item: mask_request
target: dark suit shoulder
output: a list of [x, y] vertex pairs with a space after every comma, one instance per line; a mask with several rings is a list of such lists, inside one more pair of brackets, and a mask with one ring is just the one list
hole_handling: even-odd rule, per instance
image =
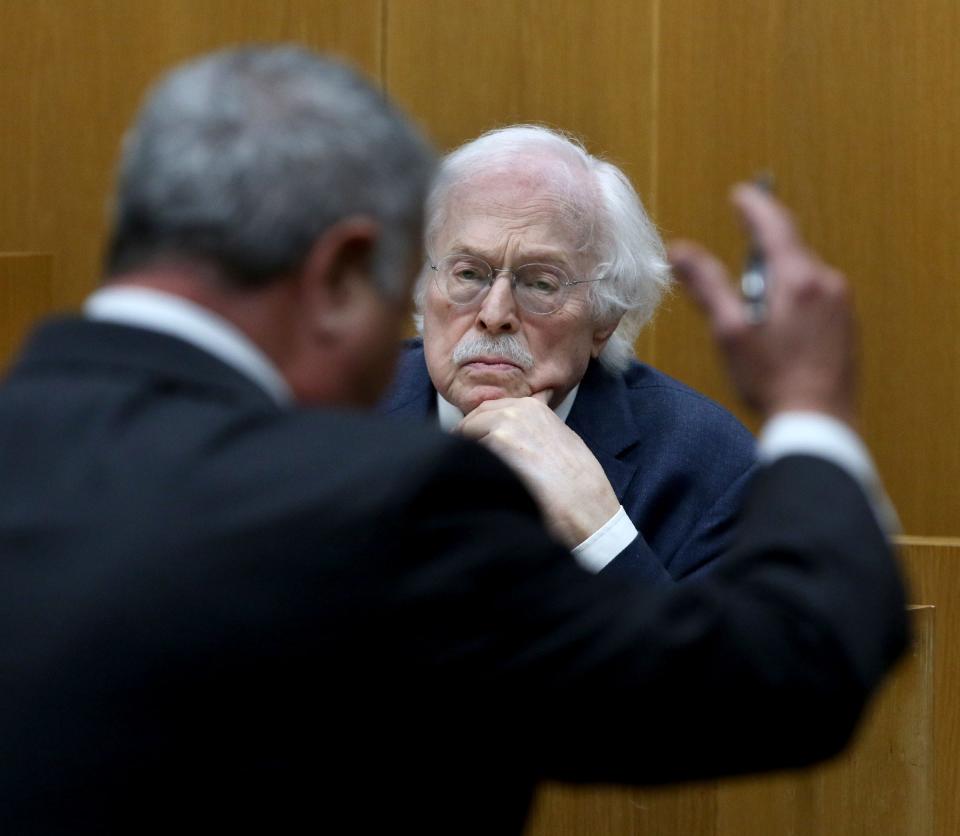
[[752, 443], [752, 434], [730, 411], [709, 397], [667, 374], [639, 361], [634, 361], [622, 375], [623, 382], [629, 398], [636, 408], [648, 411], [652, 407], [657, 407], [677, 422], [699, 422], [705, 431], [728, 435], [731, 439]]
[[632, 361], [624, 371], [615, 373], [605, 369], [599, 364], [593, 362], [584, 376], [569, 424], [593, 443], [631, 459], [642, 458], [645, 468], [657, 461], [698, 469], [698, 461], [722, 461], [729, 476], [740, 474], [754, 464], [754, 439], [749, 430], [729, 411], [708, 397], [666, 374], [638, 361]]
[[496, 478], [517, 481], [510, 471], [494, 456], [479, 446], [426, 424], [400, 424], [373, 413], [345, 410], [303, 410], [289, 415], [270, 430], [276, 442], [287, 447], [292, 459], [308, 450], [319, 460], [329, 465], [348, 460], [353, 468], [366, 476], [369, 470], [385, 475], [395, 471], [408, 483], [417, 478], [450, 478], [451, 474], [462, 471], [467, 474], [482, 472]]
[[519, 515], [538, 519], [537, 508], [516, 477], [496, 457], [476, 445], [426, 426], [397, 423], [378, 415], [346, 410], [301, 410], [282, 415], [264, 416], [224, 425], [205, 442], [206, 455], [191, 459], [192, 478], [183, 482], [210, 508], [223, 491], [217, 492], [217, 485], [232, 484], [232, 495], [215, 510], [231, 521], [245, 514], [262, 518], [268, 508], [273, 508], [279, 526], [284, 518], [311, 508], [315, 525], [304, 525], [304, 535], [329, 537], [338, 532], [380, 539], [410, 527], [413, 516], [433, 513], [431, 502], [444, 507], [464, 502], [468, 494], [476, 507], [485, 491], [502, 495], [500, 501], [516, 507]]

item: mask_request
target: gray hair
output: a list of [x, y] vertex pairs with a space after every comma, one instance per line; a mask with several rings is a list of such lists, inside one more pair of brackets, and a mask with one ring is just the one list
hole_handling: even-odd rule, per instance
[[372, 216], [382, 228], [372, 267], [374, 278], [382, 292], [398, 298], [405, 287], [404, 265], [409, 264], [423, 226], [423, 203], [436, 162], [432, 149], [383, 94], [349, 68], [296, 46], [235, 48], [213, 53], [174, 69], [156, 84], [124, 141], [107, 263], [109, 276], [158, 263], [188, 261], [214, 267], [223, 281], [236, 287], [256, 288], [297, 270], [317, 238], [338, 221], [352, 215]]
[[[599, 323], [623, 317], [599, 358], [610, 370], [623, 370], [634, 356], [634, 344], [642, 327], [651, 319], [671, 282], [663, 243], [630, 181], [617, 166], [589, 154], [576, 138], [538, 125], [515, 125], [487, 132], [453, 151], [443, 159], [427, 201], [425, 238], [428, 252], [437, 256], [432, 247], [448, 218], [455, 191], [486, 175], [508, 173], [541, 186], [560, 196], [568, 211], [568, 221], [582, 232], [580, 250], [589, 254], [596, 263], [592, 278], [603, 276], [604, 280], [587, 285], [593, 315]], [[424, 270], [417, 287], [418, 327], [422, 327], [422, 311], [430, 270]]]

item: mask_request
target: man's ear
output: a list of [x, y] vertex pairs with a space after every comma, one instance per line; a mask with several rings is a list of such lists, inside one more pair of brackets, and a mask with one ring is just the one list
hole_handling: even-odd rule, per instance
[[616, 320], [597, 326], [593, 333], [591, 351], [591, 358], [597, 359], [608, 341], [615, 331], [619, 324], [620, 318]]
[[370, 218], [358, 216], [343, 219], [327, 230], [312, 246], [300, 271], [301, 300], [312, 332], [319, 338], [334, 338], [347, 329], [352, 328], [358, 316], [364, 314], [372, 293], [376, 293], [373, 271], [373, 257], [379, 238], [379, 225]]

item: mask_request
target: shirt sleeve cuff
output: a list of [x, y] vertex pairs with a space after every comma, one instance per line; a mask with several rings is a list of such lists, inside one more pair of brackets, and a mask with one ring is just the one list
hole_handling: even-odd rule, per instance
[[867, 448], [857, 434], [843, 422], [825, 414], [814, 412], [784, 412], [776, 415], [764, 425], [758, 438], [757, 451], [760, 462], [769, 463], [788, 455], [812, 455], [828, 460], [843, 469], [860, 484], [866, 494], [881, 525], [889, 536], [900, 532], [899, 519], [881, 483], [875, 466]]
[[638, 536], [638, 531], [621, 506], [615, 515], [599, 529], [572, 550], [572, 555], [587, 570], [595, 573], [599, 572], [625, 549]]

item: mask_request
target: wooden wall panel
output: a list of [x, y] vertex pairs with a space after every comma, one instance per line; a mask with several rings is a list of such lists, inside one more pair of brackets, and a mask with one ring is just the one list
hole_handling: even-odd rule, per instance
[[55, 253], [54, 295], [58, 307], [74, 306], [95, 286], [99, 273], [106, 204], [121, 133], [132, 117], [147, 85], [172, 64], [204, 51], [239, 42], [298, 42], [347, 56], [376, 78], [380, 74], [382, 0], [135, 0], [0, 0], [0, 53], [3, 57], [0, 89], [0, 183], [5, 198], [0, 203], [0, 251], [37, 250]]
[[936, 626], [933, 651], [934, 721], [935, 740], [933, 769], [935, 804], [935, 833], [939, 836], [951, 836], [960, 833], [960, 709], [960, 538], [940, 539], [917, 537], [902, 537], [901, 542], [906, 572], [912, 588], [911, 600], [935, 606], [936, 612]]
[[[862, 322], [863, 426], [908, 533], [927, 535], [960, 534], [960, 344], [960, 295], [957, 291], [960, 257], [957, 205], [960, 200], [960, 66], [956, 46], [960, 7], [954, 0], [915, 2], [747, 0], [733, 4], [712, 0], [670, 0], [661, 11], [658, 208], [660, 222], [670, 233], [695, 236], [714, 246], [737, 268], [743, 252], [742, 237], [725, 204], [729, 184], [767, 167], [776, 172], [780, 193], [794, 208], [812, 244], [847, 273], [857, 293]], [[734, 401], [714, 360], [699, 317], [679, 299], [659, 321], [654, 355], [659, 366], [734, 407]]]
[[[727, 200], [730, 183], [761, 169], [779, 170], [771, 156], [768, 136], [771, 75], [775, 46], [769, 35], [776, 1], [750, 0], [733, 4], [715, 0], [672, 0], [661, 9], [658, 120], [657, 220], [665, 237], [690, 237], [704, 242], [730, 262], [742, 255], [742, 243]], [[757, 425], [739, 405], [715, 356], [712, 343], [700, 316], [679, 292], [665, 303], [658, 317], [654, 354], [655, 364], [728, 406], [753, 427]]]
[[[598, 833], [620, 836], [651, 834], [659, 836], [833, 836], [945, 836], [956, 832], [958, 804], [952, 781], [956, 776], [951, 738], [942, 739], [942, 729], [956, 731], [957, 698], [960, 694], [960, 667], [949, 668], [960, 642], [960, 615], [942, 616], [941, 606], [923, 605], [912, 609], [915, 639], [911, 652], [871, 706], [850, 750], [825, 765], [805, 770], [655, 789], [607, 788], [601, 789], [548, 785], [540, 790], [527, 832], [531, 836], [588, 836]], [[910, 547], [907, 556], [908, 571], [927, 580], [946, 580], [960, 568], [960, 549]], [[960, 598], [959, 583], [952, 591], [934, 596], [948, 609]]]
[[935, 607], [925, 606], [913, 612], [915, 639], [912, 651], [872, 705], [850, 750], [822, 767], [793, 774], [768, 776], [722, 784], [718, 794], [717, 833], [726, 836], [792, 833], [801, 836], [934, 836], [935, 787], [934, 688], [935, 648], [938, 627]]
[[48, 312], [52, 306], [52, 283], [53, 259], [50, 254], [38, 253], [22, 253], [18, 254], [0, 254], [0, 371], [5, 369], [29, 328], [30, 324]]
[[385, 76], [387, 90], [420, 122], [442, 150], [448, 150], [490, 128], [518, 122], [541, 122], [573, 132], [584, 139], [590, 150], [616, 162], [626, 171], [649, 206], [655, 204], [652, 173], [654, 162], [656, 0], [607, 0], [603, 2], [565, 0], [387, 0]]

